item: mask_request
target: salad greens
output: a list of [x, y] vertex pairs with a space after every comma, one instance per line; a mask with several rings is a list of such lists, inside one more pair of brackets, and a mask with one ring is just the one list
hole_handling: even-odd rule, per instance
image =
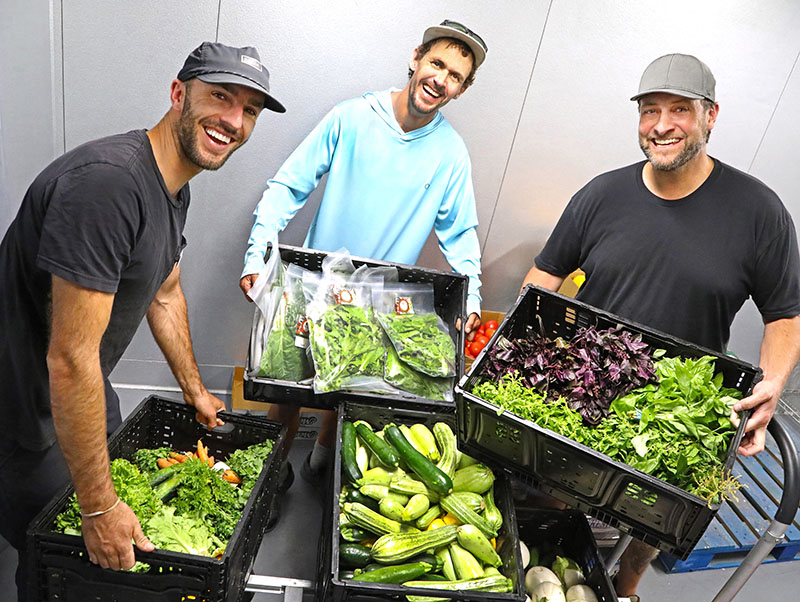
[[[287, 381], [301, 381], [311, 377], [313, 373], [306, 351], [306, 346], [297, 346], [297, 337], [304, 338], [305, 304], [301, 280], [286, 278], [286, 287], [282, 296], [261, 358], [258, 376]], [[302, 332], [298, 334], [298, 326]]]
[[140, 449], [133, 453], [132, 462], [147, 476], [159, 470], [157, 464], [157, 460], [168, 456], [172, 449], [167, 447], [161, 447], [152, 449], [144, 448]]
[[159, 513], [153, 516], [146, 524], [144, 530], [149, 539], [157, 548], [191, 554], [206, 556], [215, 556], [224, 553], [225, 544], [211, 532], [206, 523], [198, 517], [179, 515], [174, 507], [164, 506]]
[[320, 391], [324, 392], [347, 389], [353, 384], [371, 378], [379, 380], [383, 378], [385, 349], [382, 330], [372, 317], [372, 312], [356, 305], [344, 304], [334, 304], [328, 306], [318, 319], [310, 322], [312, 353], [317, 374], [317, 384]]
[[239, 477], [242, 481], [241, 485], [238, 490], [238, 493], [243, 506], [249, 496], [272, 449], [274, 444], [273, 440], [268, 440], [262, 443], [251, 446], [247, 448], [234, 451], [227, 460], [227, 463], [230, 467]]
[[435, 378], [412, 369], [401, 360], [393, 346], [389, 345], [386, 360], [384, 378], [388, 383], [401, 390], [428, 399], [447, 401], [453, 400], [448, 394], [452, 389], [452, 378]]
[[440, 328], [438, 315], [434, 313], [409, 314], [377, 313], [378, 319], [395, 347], [401, 360], [416, 370], [433, 377], [455, 377], [455, 346], [448, 333]]
[[474, 394], [513, 413], [625, 463], [714, 503], [734, 493], [738, 486], [735, 480], [725, 476], [724, 467], [729, 446], [736, 429], [729, 419], [732, 406], [741, 395], [738, 390], [722, 387], [722, 374], [714, 376], [714, 358], [709, 355], [698, 359], [664, 358], [654, 363], [658, 384], [648, 384], [618, 398], [611, 403], [608, 417], [595, 426], [587, 426], [579, 413], [571, 409], [565, 398], [550, 399], [528, 386], [520, 376], [510, 376], [499, 382], [482, 381], [473, 389]]

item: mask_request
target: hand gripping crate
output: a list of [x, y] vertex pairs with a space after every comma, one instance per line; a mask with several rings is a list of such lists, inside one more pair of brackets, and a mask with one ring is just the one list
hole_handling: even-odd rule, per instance
[[90, 563], [82, 537], [51, 532], [55, 518], [66, 506], [74, 489], [69, 484], [35, 518], [28, 530], [29, 578], [30, 600], [73, 602], [95, 601], [100, 602], [177, 602], [185, 600], [200, 602], [235, 602], [241, 598], [267, 523], [271, 502], [276, 490], [280, 448], [286, 431], [279, 423], [224, 412], [219, 414], [226, 424], [211, 431], [195, 421], [195, 409], [181, 402], [150, 396], [142, 402], [109, 439], [110, 458], [131, 458], [136, 449], [166, 446], [178, 449], [192, 449], [200, 438], [209, 449], [209, 454], [222, 459], [234, 451], [270, 439], [274, 445], [242, 513], [223, 556], [219, 559], [161, 550], [145, 553], [135, 549], [136, 559], [152, 566], [149, 572], [139, 573], [107, 570]]
[[516, 510], [520, 540], [530, 549], [536, 546], [540, 551], [540, 563], [550, 568], [551, 562], [549, 557], [554, 558], [555, 553], [573, 560], [580, 566], [586, 581], [585, 585], [589, 586], [595, 593], [599, 602], [619, 602], [608, 574], [598, 554], [597, 546], [585, 515], [577, 510], [557, 510], [541, 508], [522, 508], [518, 506]]
[[[248, 375], [260, 360], [251, 357], [248, 351], [243, 382], [244, 398], [248, 400], [291, 405], [322, 409], [334, 409], [344, 393], [349, 397], [357, 397], [377, 403], [411, 404], [420, 403], [452, 408], [453, 402], [425, 399], [406, 393], [379, 395], [375, 393], [344, 392], [337, 391], [315, 395], [312, 385]], [[397, 267], [400, 282], [417, 283], [432, 283], [434, 290], [434, 299], [436, 312], [450, 328], [450, 334], [454, 341], [456, 352], [456, 383], [464, 372], [464, 332], [455, 328], [456, 319], [466, 317], [467, 277], [456, 273], [356, 257], [351, 258], [356, 268], [365, 265], [372, 267]], [[323, 261], [330, 253], [285, 245], [278, 245], [283, 262], [295, 264], [312, 271], [321, 271]], [[249, 349], [253, 348], [252, 337], [256, 334], [251, 330], [251, 342]]]
[[[579, 328], [591, 326], [604, 329], [620, 325], [635, 334], [641, 334], [643, 341], [657, 349], [665, 349], [668, 355], [694, 358], [706, 355], [715, 356], [716, 371], [723, 374], [723, 384], [748, 395], [760, 377], [760, 370], [744, 362], [692, 344], [574, 300], [537, 287], [527, 286], [485, 349], [476, 360], [470, 372], [456, 387], [459, 447], [469, 454], [490, 459], [505, 466], [519, 479], [655, 547], [685, 559], [696, 544], [718, 510], [719, 504], [708, 506], [705, 500], [527, 420], [522, 419], [472, 394], [488, 356], [486, 351], [502, 336], [511, 339], [522, 337], [532, 328], [549, 337], [571, 337]], [[727, 451], [726, 471], [730, 471], [744, 428], [744, 419]]]
[[497, 551], [503, 562], [500, 572], [513, 580], [513, 591], [508, 593], [499, 593], [475, 591], [452, 591], [405, 587], [401, 585], [365, 582], [340, 578], [338, 546], [341, 541], [339, 526], [339, 497], [342, 485], [341, 462], [341, 438], [343, 421], [365, 420], [377, 430], [389, 423], [404, 424], [424, 423], [431, 429], [436, 422], [446, 422], [455, 429], [455, 419], [452, 406], [444, 411], [435, 406], [417, 406], [413, 409], [407, 409], [365, 404], [359, 399], [343, 400], [339, 413], [334, 460], [329, 477], [332, 481], [323, 516], [323, 524], [319, 546], [316, 600], [320, 602], [366, 602], [378, 599], [405, 600], [406, 595], [435, 596], [446, 600], [514, 602], [521, 602], [525, 599], [524, 580], [518, 542], [517, 524], [508, 475], [492, 466], [495, 476], [495, 500], [504, 520], [497, 538]]

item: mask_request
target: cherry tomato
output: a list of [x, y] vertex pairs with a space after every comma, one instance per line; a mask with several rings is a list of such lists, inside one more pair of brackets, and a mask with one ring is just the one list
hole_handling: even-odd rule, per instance
[[496, 329], [494, 328], [487, 328], [485, 332], [485, 336], [490, 339], [494, 334], [496, 331]]
[[490, 320], [485, 323], [486, 330], [487, 329], [492, 328], [496, 330], [498, 330], [497, 329], [499, 325], [497, 321], [495, 320]]

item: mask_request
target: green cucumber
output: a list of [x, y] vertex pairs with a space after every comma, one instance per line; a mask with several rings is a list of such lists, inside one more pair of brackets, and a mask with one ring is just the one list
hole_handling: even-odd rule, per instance
[[367, 423], [363, 421], [358, 421], [354, 424], [358, 435], [367, 448], [377, 457], [384, 466], [395, 468], [399, 467], [399, 457], [394, 449], [379, 437], [375, 433]]
[[371, 560], [370, 549], [362, 545], [354, 543], [342, 543], [339, 547], [339, 560], [340, 566], [351, 568], [360, 568], [366, 566]]
[[385, 566], [371, 571], [359, 573], [358, 570], [354, 576], [354, 580], [381, 583], [400, 584], [406, 581], [417, 579], [429, 572], [432, 568], [432, 565], [426, 562], [413, 562], [413, 563]]
[[354, 425], [348, 421], [342, 422], [342, 449], [341, 453], [342, 469], [346, 480], [352, 483], [356, 483], [362, 478], [363, 474], [358, 465], [356, 457], [356, 431]]
[[449, 476], [438, 468], [427, 458], [413, 447], [397, 426], [389, 425], [384, 430], [386, 440], [397, 450], [401, 457], [426, 486], [440, 494], [445, 495], [452, 491], [453, 487], [452, 481]]

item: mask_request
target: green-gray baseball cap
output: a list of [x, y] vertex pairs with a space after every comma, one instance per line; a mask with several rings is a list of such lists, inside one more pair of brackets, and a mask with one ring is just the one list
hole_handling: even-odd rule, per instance
[[705, 99], [715, 102], [715, 79], [709, 67], [694, 56], [676, 53], [663, 56], [656, 59], [646, 68], [641, 78], [638, 93], [630, 99], [635, 102], [645, 95], [652, 93], [668, 93], [692, 99]]

